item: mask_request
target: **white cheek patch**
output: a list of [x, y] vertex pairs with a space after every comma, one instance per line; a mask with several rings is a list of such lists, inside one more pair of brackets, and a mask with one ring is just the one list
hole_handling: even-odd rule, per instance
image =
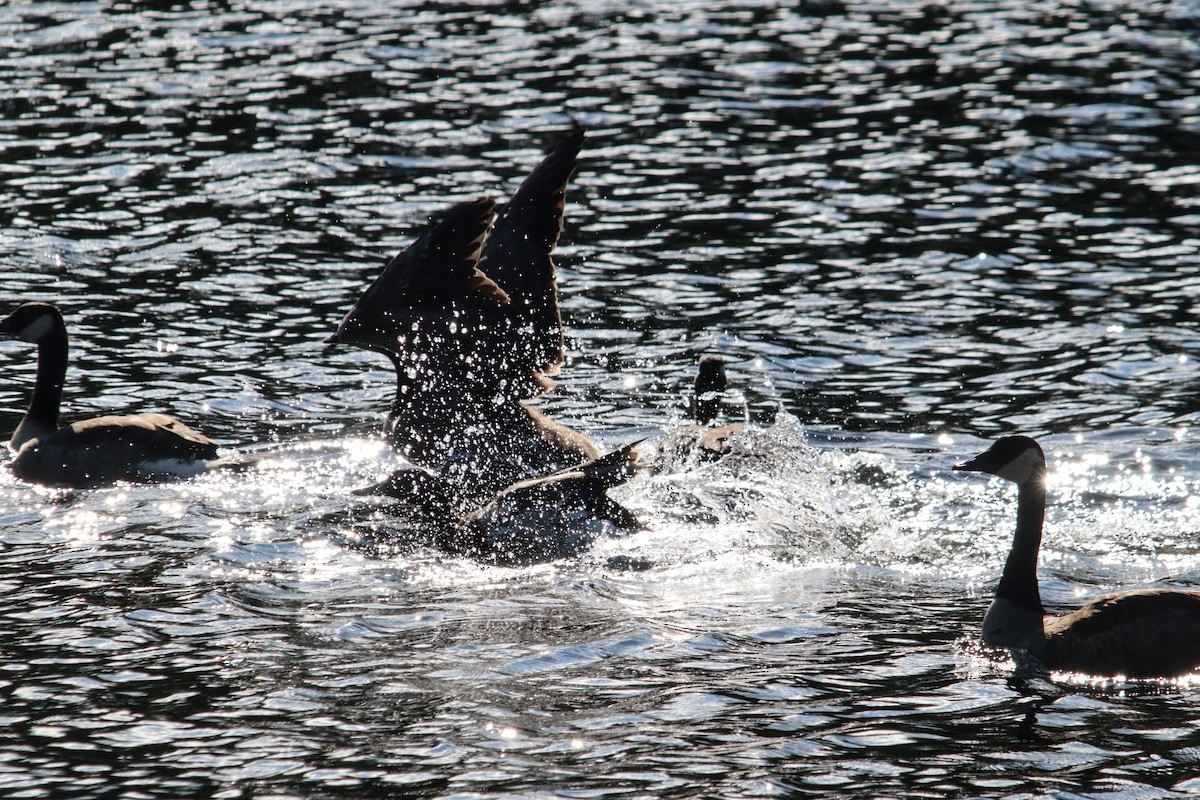
[[1031, 447], [1023, 451], [1015, 458], [999, 469], [995, 474], [999, 477], [1020, 484], [1029, 482], [1034, 476], [1038, 469], [1044, 469], [1044, 460], [1037, 450]]
[[50, 315], [41, 315], [24, 327], [18, 334], [18, 338], [27, 342], [36, 343], [53, 331], [56, 323]]

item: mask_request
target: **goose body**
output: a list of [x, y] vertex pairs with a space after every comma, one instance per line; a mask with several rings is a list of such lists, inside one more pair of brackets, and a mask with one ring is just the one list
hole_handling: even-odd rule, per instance
[[[451, 392], [445, 395], [433, 395], [394, 405], [384, 426], [389, 441], [414, 463], [437, 472], [479, 501], [520, 480], [542, 476], [597, 457], [600, 451], [587, 437], [523, 403], [500, 403], [492, 406], [466, 394]], [[454, 418], [444, 425], [431, 425], [430, 421], [448, 405], [454, 406]], [[423, 414], [421, 407], [430, 400], [441, 406], [435, 414]]]
[[30, 407], [11, 438], [10, 447], [17, 452], [10, 468], [22, 480], [54, 486], [84, 488], [120, 481], [149, 482], [191, 475], [206, 469], [206, 462], [217, 458], [217, 444], [177, 420], [161, 414], [106, 416], [76, 422], [60, 428], [58, 418], [67, 364], [68, 343], [65, 323], [57, 307], [44, 303], [25, 303], [0, 323], [0, 335], [14, 336], [38, 346], [37, 372]]
[[983, 621], [983, 642], [1033, 659], [1047, 669], [1101, 676], [1122, 676], [1140, 678], [1170, 678], [1200, 670], [1200, 591], [1152, 589], [1124, 591], [1095, 598], [1076, 611], [1062, 616], [1045, 614], [1036, 578], [1037, 558], [1042, 537], [1046, 495], [1046, 462], [1039, 444], [1025, 436], [1007, 436], [997, 440], [987, 452], [956, 466], [955, 470], [983, 472], [1004, 478], [1018, 485], [1017, 529], [994, 599]]
[[421, 520], [432, 525], [435, 545], [444, 551], [481, 561], [509, 565], [534, 563], [577, 555], [603, 534], [640, 529], [640, 524], [634, 515], [607, 495], [607, 490], [625, 482], [633, 473], [636, 442], [613, 452], [547, 476], [515, 482], [495, 495], [489, 502], [468, 510], [452, 482], [422, 470], [407, 469], [396, 471], [383, 482], [357, 491], [356, 494], [386, 496], [400, 501]]
[[527, 178], [490, 228], [497, 209], [490, 197], [458, 205], [393, 259], [353, 306], [329, 341], [383, 352], [393, 363], [397, 377], [396, 393], [384, 428], [389, 442], [415, 464], [463, 484], [463, 491], [481, 503], [515, 481], [547, 474], [597, 457], [600, 450], [585, 436], [549, 418], [524, 403], [548, 389], [562, 362], [562, 330], [558, 312], [555, 269], [550, 255], [561, 232], [565, 190], [583, 140], [580, 132], [562, 143]]

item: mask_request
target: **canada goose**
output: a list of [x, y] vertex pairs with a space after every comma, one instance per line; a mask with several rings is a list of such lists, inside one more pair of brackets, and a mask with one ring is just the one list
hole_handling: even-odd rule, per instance
[[656, 471], [667, 471], [683, 462], [694, 460], [705, 462], [716, 461], [731, 451], [731, 439], [743, 432], [745, 426], [739, 423], [720, 425], [711, 424], [718, 418], [723, 393], [728, 384], [724, 359], [718, 355], [707, 354], [700, 357], [690, 404], [693, 423], [670, 433], [660, 445], [652, 468]]
[[[351, 344], [385, 354], [394, 364], [398, 385], [384, 429], [389, 442], [416, 465], [441, 473], [479, 502], [517, 480], [546, 474], [595, 457], [600, 453], [591, 440], [522, 403], [508, 391], [514, 380], [506, 368], [513, 321], [504, 316], [510, 297], [477, 268], [480, 245], [495, 206], [489, 198], [458, 205], [388, 265], [327, 341]], [[406, 307], [394, 302], [397, 297], [405, 299]]]
[[[488, 235], [496, 204], [488, 198], [456, 206], [389, 264], [349, 311], [329, 341], [362, 347], [388, 355], [397, 371], [397, 390], [385, 428], [388, 440], [413, 463], [442, 474], [480, 502], [514, 481], [543, 475], [599, 456], [599, 450], [587, 437], [523, 404], [553, 385], [547, 375], [557, 373], [562, 359], [562, 333], [557, 308], [554, 267], [550, 255], [561, 229], [565, 187], [582, 142], [581, 132], [560, 145], [522, 184]], [[483, 273], [481, 262], [503, 282]]]
[[634, 515], [607, 495], [607, 490], [625, 482], [633, 473], [637, 441], [606, 455], [543, 477], [520, 481], [505, 488], [487, 503], [465, 511], [453, 484], [422, 470], [401, 469], [376, 485], [358, 490], [354, 493], [395, 498], [434, 530], [433, 542], [440, 550], [486, 562], [509, 565], [534, 563], [577, 555], [592, 544], [596, 537], [605, 533], [636, 530], [642, 527]]
[[1046, 464], [1043, 451], [1033, 439], [1023, 436], [1006, 436], [997, 440], [986, 452], [953, 468], [957, 470], [989, 473], [1013, 482], [1018, 486], [1017, 525], [1013, 543], [996, 594], [983, 622], [984, 643], [1029, 655], [1047, 669], [1082, 673], [1099, 676], [1174, 677], [1194, 672], [1200, 665], [1200, 592], [1177, 590], [1133, 590], [1097, 597], [1078, 610], [1063, 616], [1046, 615], [1041, 600], [1035, 571], [1042, 535], [1046, 497]]
[[32, 302], [22, 305], [0, 323], [0, 335], [9, 335], [38, 345], [37, 371], [30, 406], [8, 444], [17, 453], [11, 465], [14, 473], [24, 480], [53, 486], [85, 488], [121, 481], [148, 482], [195, 474], [207, 468], [206, 461], [217, 458], [217, 444], [173, 418], [160, 414], [96, 417], [58, 428], [58, 416], [67, 365], [68, 338], [61, 312], [52, 304]]

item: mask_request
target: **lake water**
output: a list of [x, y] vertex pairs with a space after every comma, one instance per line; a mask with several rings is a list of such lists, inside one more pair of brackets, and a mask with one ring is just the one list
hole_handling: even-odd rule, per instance
[[[1009, 545], [1016, 506], [1012, 488], [948, 470], [1005, 431], [1038, 436], [1051, 460], [1051, 498], [1041, 570], [1045, 600], [1058, 610], [1115, 587], [1200, 585], [1200, 164], [1200, 6], [1193, 2], [606, 2], [196, 2], [9, 3], [0, 9], [0, 306], [41, 298], [62, 306], [73, 338], [65, 418], [136, 409], [170, 412], [239, 451], [270, 456], [263, 470], [162, 485], [56, 493], [0, 476], [0, 795], [13, 798], [990, 797], [1160, 798], [1200, 793], [1200, 687], [1022, 676], [978, 646], [978, 629]], [[546, 150], [578, 126], [589, 130], [558, 256], [569, 363], [540, 407], [612, 447], [680, 425], [697, 355], [720, 352], [731, 365], [725, 416], [754, 422], [752, 441], [723, 463], [630, 482], [615, 493], [648, 527], [570, 560], [520, 569], [486, 567], [429, 551], [361, 547], [362, 500], [348, 494], [400, 463], [378, 440], [394, 380], [383, 358], [322, 343], [383, 263], [451, 202], [510, 193]], [[0, 433], [6, 438], [23, 413], [34, 370], [28, 345], [1, 342]]]

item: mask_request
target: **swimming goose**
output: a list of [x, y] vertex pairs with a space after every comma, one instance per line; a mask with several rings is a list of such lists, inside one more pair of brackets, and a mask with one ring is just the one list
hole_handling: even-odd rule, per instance
[[1200, 591], [1137, 589], [1099, 597], [1063, 617], [1044, 614], [1035, 571], [1042, 535], [1046, 496], [1046, 464], [1043, 452], [1033, 439], [1023, 436], [1008, 436], [998, 439], [986, 452], [953, 468], [957, 470], [989, 473], [1018, 484], [1017, 525], [1013, 543], [994, 599], [983, 621], [984, 643], [1026, 654], [1048, 669], [1102, 676], [1122, 676], [1142, 678], [1177, 677], [1200, 669]]
[[96, 417], [58, 428], [58, 416], [67, 365], [68, 338], [61, 312], [52, 304], [25, 303], [0, 323], [0, 335], [8, 335], [38, 345], [37, 369], [31, 403], [8, 444], [17, 452], [11, 466], [14, 473], [24, 480], [53, 486], [82, 488], [122, 481], [149, 482], [195, 474], [206, 469], [205, 461], [217, 458], [217, 444], [173, 418], [160, 414]]
[[528, 564], [574, 556], [586, 550], [599, 535], [642, 529], [635, 515], [607, 496], [607, 490], [624, 483], [634, 473], [637, 441], [610, 453], [547, 476], [520, 481], [500, 491], [491, 501], [465, 512], [455, 486], [432, 473], [410, 469], [398, 470], [381, 483], [358, 490], [355, 494], [384, 496], [399, 500], [416, 519], [432, 526], [434, 544], [442, 551], [486, 562], [507, 565]]
[[495, 206], [489, 198], [458, 205], [391, 262], [350, 311], [328, 341], [358, 346], [386, 354], [396, 369], [397, 389], [385, 427], [388, 441], [415, 464], [442, 474], [479, 503], [516, 480], [543, 475], [595, 457], [600, 453], [591, 440], [520, 402], [533, 394], [531, 381], [545, 381], [524, 360], [514, 369], [513, 355], [529, 335], [509, 313], [510, 296], [478, 268], [483, 240]]

